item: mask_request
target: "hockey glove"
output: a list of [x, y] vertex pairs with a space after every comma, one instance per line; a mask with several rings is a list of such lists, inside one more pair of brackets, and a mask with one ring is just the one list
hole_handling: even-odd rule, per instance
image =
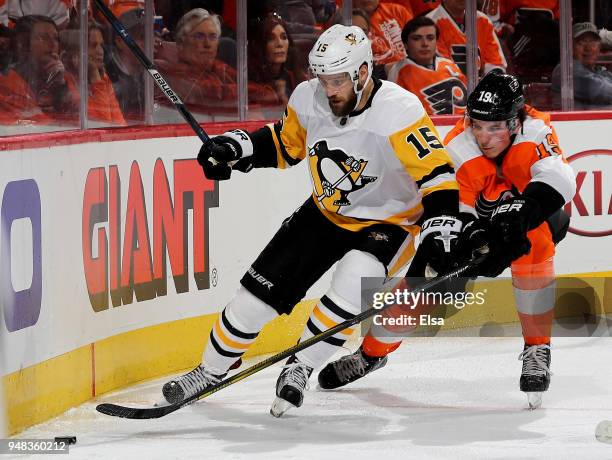
[[202, 145], [198, 154], [197, 161], [202, 167], [207, 178], [213, 180], [226, 180], [230, 178], [233, 164], [242, 158], [248, 157], [253, 154], [253, 145], [249, 136], [245, 131], [236, 129], [210, 139], [209, 141]]
[[[487, 222], [480, 219], [469, 213], [460, 213], [459, 217], [463, 224], [462, 230], [458, 242], [461, 263], [466, 263], [472, 261], [473, 259], [489, 253], [489, 234]], [[472, 273], [466, 273], [466, 276], [475, 277], [482, 273], [484, 266], [482, 262]]]
[[449, 216], [438, 216], [426, 220], [422, 226], [420, 236], [420, 243], [414, 259], [427, 261], [426, 274], [435, 276], [447, 273], [460, 265], [460, 255], [458, 251], [458, 237], [460, 233], [462, 225], [461, 221], [455, 217]]
[[483, 267], [482, 275], [493, 277], [497, 276], [507, 268], [513, 261], [526, 254], [531, 250], [531, 244], [526, 233], [533, 228], [540, 218], [540, 207], [536, 201], [527, 197], [514, 197], [505, 201], [493, 211], [487, 231], [489, 244], [489, 255]]

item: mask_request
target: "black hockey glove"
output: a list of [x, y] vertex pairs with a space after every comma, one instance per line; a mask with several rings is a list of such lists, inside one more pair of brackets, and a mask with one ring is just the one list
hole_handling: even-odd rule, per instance
[[458, 250], [458, 238], [462, 227], [462, 223], [458, 218], [451, 216], [437, 216], [426, 220], [422, 226], [420, 236], [420, 243], [413, 261], [426, 261], [425, 276], [432, 275], [434, 276], [446, 274], [459, 266], [461, 262]]
[[[480, 219], [469, 213], [460, 213], [459, 217], [463, 224], [462, 230], [459, 236], [458, 249], [460, 256], [461, 263], [467, 263], [478, 257], [489, 253], [489, 232], [487, 222]], [[482, 263], [472, 272], [464, 276], [475, 277], [479, 274], [483, 274], [484, 264]]]
[[202, 145], [198, 154], [197, 161], [202, 167], [205, 175], [208, 179], [215, 180], [226, 180], [230, 178], [233, 164], [242, 158], [249, 157], [253, 154], [253, 145], [249, 136], [245, 131], [236, 129], [210, 139], [209, 141]]
[[489, 254], [481, 268], [480, 273], [485, 276], [494, 277], [499, 275], [515, 260], [531, 251], [531, 244], [527, 236], [527, 232], [536, 226], [540, 219], [540, 208], [537, 202], [529, 197], [514, 197], [506, 200], [493, 211], [487, 230]]

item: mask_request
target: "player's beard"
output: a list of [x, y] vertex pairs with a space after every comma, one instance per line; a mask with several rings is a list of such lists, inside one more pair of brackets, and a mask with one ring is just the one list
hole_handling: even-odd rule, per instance
[[338, 117], [343, 117], [349, 115], [354, 109], [356, 105], [357, 100], [357, 96], [355, 92], [351, 90], [351, 95], [345, 100], [336, 96], [328, 97], [328, 103], [330, 108], [333, 114]]

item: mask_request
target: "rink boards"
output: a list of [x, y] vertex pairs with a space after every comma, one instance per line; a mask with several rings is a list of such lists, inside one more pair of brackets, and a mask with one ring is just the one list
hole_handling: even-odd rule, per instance
[[[185, 127], [158, 127], [134, 130], [32, 136], [28, 139], [9, 139], [0, 149], [0, 191], [2, 195], [0, 247], [4, 340], [4, 379], [10, 432], [15, 432], [58, 414], [97, 395], [142, 380], [196, 365], [216, 315], [231, 297], [245, 271], [286, 217], [307, 198], [310, 181], [304, 164], [287, 171], [259, 170], [247, 175], [236, 173], [230, 182], [215, 183], [204, 178], [194, 158], [200, 143]], [[605, 119], [575, 120], [569, 115], [555, 123], [562, 147], [578, 176], [579, 192], [571, 207], [572, 231], [562, 245], [556, 258], [556, 272], [563, 274], [597, 274], [612, 271], [609, 250], [612, 242], [611, 155], [607, 141], [612, 123]], [[300, 303], [292, 319], [280, 318], [264, 330], [251, 354], [271, 352], [295, 344], [313, 301]], [[463, 310], [455, 319], [457, 327], [476, 326], [488, 317], [476, 308]], [[306, 296], [314, 300], [325, 291], [329, 273]], [[512, 301], [504, 305], [506, 317], [514, 315]], [[450, 128], [445, 121], [438, 123], [442, 137]], [[606, 286], [597, 287], [603, 297]], [[224, 131], [213, 127], [213, 134]]]

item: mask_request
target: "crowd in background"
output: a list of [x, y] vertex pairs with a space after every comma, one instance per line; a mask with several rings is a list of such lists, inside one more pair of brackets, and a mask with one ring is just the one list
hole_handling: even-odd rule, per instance
[[[248, 72], [248, 109], [267, 108], [282, 110], [295, 86], [308, 77], [307, 54], [320, 33], [332, 24], [349, 22], [362, 28], [372, 41], [376, 77], [394, 81], [419, 96], [430, 115], [463, 114], [467, 98], [465, 14], [465, 0], [353, 0], [351, 18], [344, 18], [342, 0], [249, 0], [247, 4]], [[145, 115], [145, 70], [98, 10], [89, 5], [87, 65], [81, 66], [79, 10], [78, 0], [0, 0], [0, 125], [66, 125], [78, 123], [81, 95], [87, 94], [87, 120], [104, 125], [142, 124]], [[236, 1], [215, 0], [155, 0], [154, 63], [187, 105], [195, 114], [236, 114], [238, 100]], [[529, 100], [541, 109], [560, 109], [560, 79], [559, 0], [479, 0], [476, 22], [478, 50], [477, 70], [480, 77], [494, 68], [502, 68], [520, 77]], [[612, 7], [606, 1], [597, 1], [596, 25], [588, 22], [588, 2], [573, 2], [573, 45], [575, 98], [582, 108], [612, 105], [612, 56], [606, 53], [612, 46]], [[145, 1], [104, 0], [138, 44], [145, 47]], [[169, 104], [158, 90], [154, 92], [154, 107], [161, 113]], [[79, 74], [86, 67], [87, 91], [79, 89]]]

